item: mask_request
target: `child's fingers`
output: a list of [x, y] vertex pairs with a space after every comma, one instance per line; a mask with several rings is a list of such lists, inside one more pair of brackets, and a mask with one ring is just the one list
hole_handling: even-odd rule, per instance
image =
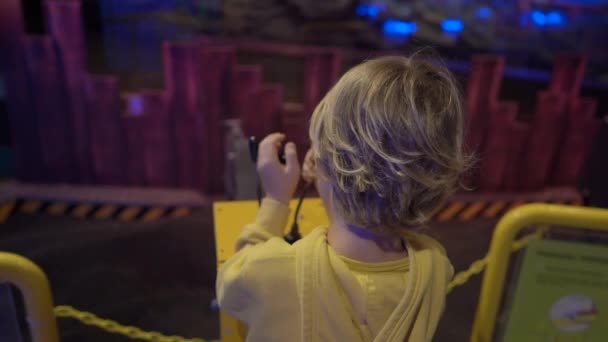
[[259, 146], [258, 159], [259, 163], [265, 163], [274, 161], [276, 158], [278, 164], [277, 154], [283, 140], [285, 139], [285, 135], [281, 133], [272, 133], [263, 139]]
[[288, 142], [285, 147], [286, 170], [288, 174], [299, 173], [300, 171], [300, 164], [298, 159], [296, 145], [292, 142]]
[[285, 135], [282, 133], [275, 132], [277, 133], [272, 133], [267, 136], [261, 141], [260, 145], [260, 149], [265, 148], [276, 148], [280, 147], [281, 143], [285, 139]]

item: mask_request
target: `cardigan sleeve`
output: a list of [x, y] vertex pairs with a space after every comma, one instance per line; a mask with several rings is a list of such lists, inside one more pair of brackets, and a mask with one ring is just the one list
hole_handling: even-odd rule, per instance
[[216, 292], [219, 305], [221, 310], [244, 322], [250, 321], [252, 315], [255, 310], [256, 296], [260, 272], [256, 272], [254, 264], [256, 259], [262, 254], [266, 255], [274, 250], [278, 252], [289, 245], [281, 239], [276, 238], [282, 236], [289, 214], [289, 209], [286, 205], [271, 199], [265, 198], [262, 202], [254, 223], [245, 226], [236, 243], [236, 253], [227, 260], [219, 269], [216, 284]]

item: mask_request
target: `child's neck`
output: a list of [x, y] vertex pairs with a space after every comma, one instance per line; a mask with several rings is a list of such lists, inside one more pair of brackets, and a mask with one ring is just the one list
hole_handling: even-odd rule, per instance
[[353, 229], [349, 228], [347, 224], [336, 215], [330, 215], [334, 216], [331, 220], [328, 232], [328, 243], [337, 254], [351, 259], [363, 262], [383, 262], [401, 259], [407, 256], [407, 251], [401, 238], [380, 238], [358, 233]]
[[331, 192], [331, 187], [324, 177], [316, 177], [316, 186], [323, 201], [330, 222], [327, 239], [329, 244], [337, 254], [351, 259], [363, 262], [381, 262], [397, 260], [407, 256], [407, 251], [404, 247], [402, 240], [398, 238], [386, 239], [374, 239], [369, 236], [364, 236], [349, 228], [342, 216], [336, 209]]

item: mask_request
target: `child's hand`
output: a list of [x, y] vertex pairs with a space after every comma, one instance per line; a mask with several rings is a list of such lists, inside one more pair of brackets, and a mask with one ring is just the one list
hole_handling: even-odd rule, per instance
[[292, 197], [297, 185], [301, 173], [295, 144], [289, 141], [285, 146], [285, 155], [286, 165], [282, 165], [278, 158], [279, 150], [286, 136], [281, 133], [273, 133], [264, 138], [259, 145], [257, 168], [262, 185], [267, 197], [274, 199], [287, 205]]
[[314, 158], [312, 149], [309, 149], [306, 154], [304, 160], [304, 162], [302, 170], [302, 178], [308, 183], [314, 182], [316, 177], [316, 170]]

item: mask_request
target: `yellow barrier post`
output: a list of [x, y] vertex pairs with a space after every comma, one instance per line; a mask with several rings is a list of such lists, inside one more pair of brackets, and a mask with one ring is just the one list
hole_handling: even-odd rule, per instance
[[493, 337], [496, 319], [504, 286], [504, 282], [513, 243], [516, 236], [521, 230], [527, 226], [534, 224], [565, 226], [603, 231], [608, 231], [608, 210], [593, 208], [587, 208], [561, 205], [539, 204], [532, 204], [522, 206], [507, 213], [498, 223], [492, 239], [488, 256], [488, 262], [483, 279], [479, 302], [472, 331], [471, 342], [491, 342]]
[[29, 260], [23, 257], [10, 253], [0, 252], [0, 281], [10, 282], [20, 290], [24, 299], [28, 325], [33, 342], [59, 342], [56, 322], [53, 310], [52, 296], [48, 280], [44, 273], [39, 267]]

